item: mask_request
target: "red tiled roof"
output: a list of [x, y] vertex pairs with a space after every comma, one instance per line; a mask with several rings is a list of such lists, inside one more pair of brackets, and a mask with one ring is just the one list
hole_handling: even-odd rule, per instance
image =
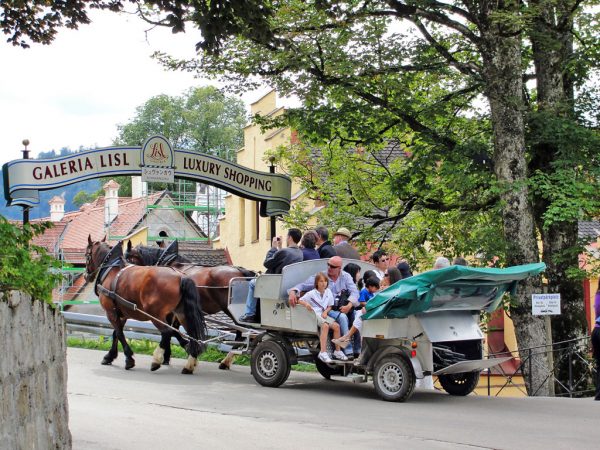
[[[95, 240], [102, 240], [106, 235], [104, 223], [105, 218], [104, 206], [105, 202], [104, 197], [99, 197], [89, 204], [84, 205], [77, 211], [66, 213], [60, 222], [55, 222], [53, 227], [49, 229], [42, 235], [35, 238], [33, 243], [45, 247], [50, 253], [55, 253], [59, 247], [62, 249], [64, 260], [70, 263], [81, 264], [85, 263], [85, 252], [88, 236]], [[148, 204], [155, 204], [165, 193], [159, 192], [148, 196], [134, 199], [128, 198], [119, 198], [119, 213], [110, 226], [110, 236], [124, 236], [129, 234], [146, 214], [146, 208]], [[117, 242], [112, 240], [112, 244]]]
[[[55, 222], [52, 227], [48, 229], [41, 235], [34, 237], [32, 241], [33, 244], [44, 248], [51, 254], [55, 254], [59, 250], [60, 246], [60, 240], [65, 228], [69, 223], [66, 221], [62, 221], [60, 222]], [[35, 221], [31, 221], [32, 223], [36, 223], [42, 222], [37, 220]]]

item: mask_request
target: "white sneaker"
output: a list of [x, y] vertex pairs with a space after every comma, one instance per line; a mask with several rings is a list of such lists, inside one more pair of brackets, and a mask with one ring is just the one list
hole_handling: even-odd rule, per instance
[[322, 361], [326, 363], [331, 363], [333, 362], [328, 353], [326, 352], [321, 352], [318, 354], [318, 358]]
[[343, 352], [339, 351], [334, 351], [333, 356], [336, 359], [343, 361], [347, 361], [348, 359], [348, 358]]

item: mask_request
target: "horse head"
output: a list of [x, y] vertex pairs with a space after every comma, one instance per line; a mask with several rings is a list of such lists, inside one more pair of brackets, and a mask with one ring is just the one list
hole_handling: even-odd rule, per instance
[[140, 246], [133, 247], [131, 241], [128, 241], [126, 249], [124, 255], [126, 261], [131, 264], [138, 265], [142, 265], [143, 261], [141, 253], [139, 249]]
[[118, 258], [122, 257], [123, 254], [122, 249], [122, 241], [113, 247], [106, 243], [106, 236], [100, 241], [92, 241], [91, 235], [88, 235], [88, 243], [85, 254], [86, 264], [86, 268], [85, 277], [86, 281], [91, 282], [93, 281], [98, 271], [103, 268], [108, 260], [113, 257]]

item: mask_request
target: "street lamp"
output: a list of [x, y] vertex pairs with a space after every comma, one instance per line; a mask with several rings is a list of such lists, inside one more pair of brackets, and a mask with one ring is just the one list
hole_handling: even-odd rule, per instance
[[[24, 149], [20, 151], [23, 153], [23, 159], [29, 159], [29, 151], [27, 147], [30, 143], [29, 139], [25, 139], [21, 142], [24, 147]], [[23, 225], [28, 224], [29, 222], [29, 207], [27, 206], [23, 206]]]
[[[271, 241], [272, 243], [273, 239], [276, 235], [276, 217], [271, 215], [270, 220], [270, 229]], [[275, 166], [274, 164], [276, 159], [275, 156], [271, 155], [268, 159], [270, 164], [269, 168], [269, 172], [272, 174], [276, 173], [275, 172]]]

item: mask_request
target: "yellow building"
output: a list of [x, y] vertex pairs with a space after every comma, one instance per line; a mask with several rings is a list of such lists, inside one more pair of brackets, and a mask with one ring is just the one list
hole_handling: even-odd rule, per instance
[[[263, 262], [267, 252], [271, 246], [271, 237], [270, 218], [260, 217], [258, 202], [245, 199], [228, 193], [225, 198], [225, 216], [220, 219], [220, 237], [214, 241], [214, 247], [227, 249], [233, 263], [251, 269], [264, 271]], [[283, 145], [289, 145], [292, 134], [290, 128], [283, 128], [275, 130], [268, 130], [263, 133], [258, 125], [250, 124], [244, 128], [244, 147], [237, 152], [237, 163], [246, 167], [261, 171], [269, 171], [270, 164], [266, 155], [267, 151]], [[276, 105], [276, 92], [272, 90], [257, 101], [251, 104], [251, 116], [258, 114], [267, 117], [276, 117], [284, 113], [284, 108]], [[276, 236], [282, 236], [284, 242], [287, 231], [280, 220], [276, 220]], [[298, 183], [292, 181], [292, 203], [302, 195]], [[281, 169], [275, 167], [276, 172]]]

